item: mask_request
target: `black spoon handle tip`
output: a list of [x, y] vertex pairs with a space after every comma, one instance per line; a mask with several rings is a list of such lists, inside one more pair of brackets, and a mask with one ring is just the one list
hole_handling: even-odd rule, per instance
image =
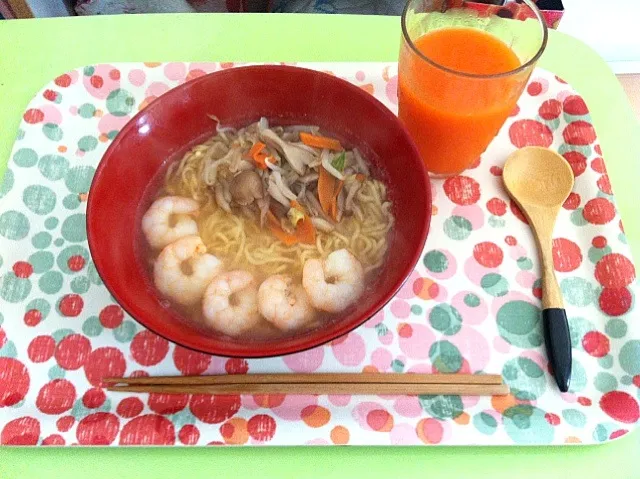
[[561, 392], [568, 392], [571, 377], [572, 355], [570, 333], [568, 322], [564, 308], [545, 308], [542, 313], [545, 341], [547, 353], [556, 382]]

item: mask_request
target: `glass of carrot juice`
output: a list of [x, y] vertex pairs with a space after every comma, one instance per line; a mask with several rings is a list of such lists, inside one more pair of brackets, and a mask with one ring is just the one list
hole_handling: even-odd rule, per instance
[[[461, 0], [409, 0], [402, 15], [403, 40], [399, 60], [398, 94], [399, 100], [399, 117], [416, 143], [427, 169], [432, 175], [444, 177], [459, 174], [473, 164], [484, 151], [512, 111], [546, 45], [548, 33], [545, 21], [533, 0], [520, 0], [530, 8], [530, 17], [525, 22], [496, 15], [484, 16]], [[508, 9], [501, 12], [508, 17]]]

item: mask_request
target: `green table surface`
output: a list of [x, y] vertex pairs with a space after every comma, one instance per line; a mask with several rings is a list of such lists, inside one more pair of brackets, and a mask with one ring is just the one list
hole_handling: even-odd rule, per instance
[[[400, 23], [397, 17], [362, 17], [354, 16], [202, 14], [198, 15], [151, 15], [0, 21], [0, 177], [4, 171], [22, 114], [30, 98], [48, 81], [69, 69], [98, 62], [139, 61], [395, 61], [400, 41]], [[0, 479], [61, 478], [173, 478], [178, 474], [189, 478], [212, 477], [219, 478], [253, 474], [261, 478], [313, 477], [424, 478], [553, 478], [567, 475], [583, 479], [607, 477], [640, 478], [640, 431], [600, 446], [548, 447], [418, 447], [179, 448], [0, 448]], [[552, 31], [549, 46], [539, 65], [563, 77], [583, 95], [590, 109], [635, 258], [640, 258], [640, 219], [634, 212], [640, 178], [640, 127], [618, 82], [601, 58], [578, 40]]]

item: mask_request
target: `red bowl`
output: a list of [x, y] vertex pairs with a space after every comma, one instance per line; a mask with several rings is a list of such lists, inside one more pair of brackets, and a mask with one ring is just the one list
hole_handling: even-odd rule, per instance
[[[397, 117], [371, 95], [344, 80], [316, 71], [286, 66], [251, 66], [230, 69], [206, 75], [177, 87], [153, 102], [131, 120], [116, 137], [99, 164], [90, 189], [87, 210], [87, 229], [89, 246], [97, 271], [115, 299], [132, 317], [151, 330], [171, 341], [191, 349], [222, 356], [263, 357], [294, 353], [323, 344], [341, 336], [365, 322], [392, 298], [412, 271], [421, 254], [429, 228], [431, 213], [430, 182], [417, 150]], [[294, 336], [261, 342], [240, 341], [201, 329], [167, 304], [157, 291], [140, 252], [143, 243], [140, 227], [141, 216], [150, 205], [149, 184], [166, 164], [179, 158], [190, 148], [213, 134], [215, 125], [208, 115], [216, 115], [226, 125], [240, 127], [265, 116], [275, 124], [315, 124], [361, 150], [379, 169], [388, 185], [396, 220], [386, 263], [374, 281], [374, 287], [338, 320], [330, 322], [326, 327]]]

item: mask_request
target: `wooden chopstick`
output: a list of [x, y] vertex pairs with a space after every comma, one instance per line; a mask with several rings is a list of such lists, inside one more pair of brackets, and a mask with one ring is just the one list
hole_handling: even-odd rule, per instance
[[503, 384], [502, 377], [498, 375], [484, 374], [440, 374], [386, 373], [324, 373], [312, 374], [284, 373], [282, 374], [248, 374], [226, 375], [192, 376], [168, 376], [125, 378], [106, 378], [102, 381], [109, 384], [148, 385], [210, 385], [233, 384], [267, 384], [274, 383], [289, 384], [312, 383], [330, 384], [337, 383], [362, 384], [380, 383], [393, 384], [469, 384], [498, 385]]
[[169, 377], [111, 378], [102, 380], [108, 384], [107, 390], [118, 392], [181, 394], [305, 394], [322, 395], [326, 394], [371, 395], [464, 395], [471, 396], [504, 395], [509, 393], [509, 387], [503, 383], [500, 375], [441, 374], [350, 373], [323, 373], [321, 374], [266, 374]]
[[121, 392], [179, 394], [251, 395], [262, 394], [285, 394], [318, 395], [334, 394], [343, 395], [449, 395], [484, 396], [505, 395], [509, 393], [509, 387], [503, 384], [499, 385], [469, 384], [405, 384], [383, 383], [257, 383], [253, 384], [186, 385], [154, 385], [112, 386], [108, 387], [108, 391]]

